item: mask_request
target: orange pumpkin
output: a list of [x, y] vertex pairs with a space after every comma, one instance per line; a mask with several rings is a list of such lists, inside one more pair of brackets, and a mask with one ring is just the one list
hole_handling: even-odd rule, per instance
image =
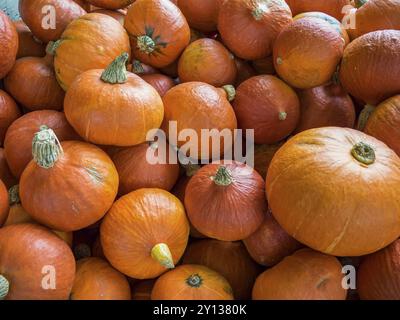
[[140, 77], [156, 89], [160, 96], [163, 97], [166, 93], [166, 92], [176, 85], [173, 79], [165, 75], [157, 73], [153, 74], [144, 74]]
[[103, 70], [96, 69], [87, 71], [79, 75], [73, 82], [67, 92], [64, 103], [64, 111], [69, 122], [77, 132], [81, 136], [87, 141], [97, 144], [119, 146], [130, 146], [142, 143], [149, 139], [148, 134], [150, 130], [159, 128], [162, 122], [164, 113], [162, 100], [156, 90], [138, 76], [132, 73], [127, 73], [125, 65], [129, 54], [124, 53], [113, 61], [107, 69]]
[[6, 187], [2, 181], [1, 179], [0, 181], [0, 228], [4, 224], [6, 220], [8, 215], [9, 209], [8, 193]]
[[232, 289], [230, 285], [225, 278], [216, 272], [206, 267], [198, 265], [182, 265], [171, 271], [170, 271], [158, 278], [153, 288], [151, 295], [151, 300], [233, 300]]
[[300, 107], [299, 100], [294, 90], [277, 77], [268, 75], [253, 77], [245, 81], [237, 88], [236, 95], [233, 105], [238, 121], [239, 127], [243, 129], [254, 129], [254, 141], [258, 144], [273, 144], [278, 142], [285, 138], [292, 133], [296, 126], [300, 115]]
[[86, 0], [86, 2], [87, 2], [94, 6], [98, 7], [112, 10], [125, 8], [132, 4], [135, 0]]
[[168, 0], [136, 0], [129, 8], [125, 21], [125, 27], [131, 37], [133, 54], [137, 59], [156, 68], [165, 67], [174, 62], [189, 43], [190, 39], [190, 28], [185, 18], [182, 13], [175, 4]]
[[204, 0], [200, 1], [196, 0], [178, 0], [177, 4], [179, 8], [182, 12], [187, 20], [189, 25], [193, 28], [199, 30], [203, 32], [211, 32], [217, 30], [217, 25], [219, 9], [220, 3], [223, 1], [219, 0]]
[[9, 17], [0, 9], [0, 31], [1, 29], [0, 38], [0, 79], [4, 78], [5, 75], [10, 71], [13, 66], [15, 62], [18, 49], [18, 34], [15, 27]]
[[120, 23], [113, 18], [103, 14], [95, 13], [89, 13], [77, 19], [70, 23], [62, 35], [59, 41], [57, 41], [54, 48], [55, 54], [54, 64], [57, 78], [62, 88], [67, 90], [76, 77], [82, 73], [89, 70], [106, 68], [115, 58], [125, 52], [131, 53], [128, 35]]
[[141, 281], [133, 287], [132, 292], [132, 300], [151, 300], [151, 293], [156, 280], [152, 279], [150, 280], [145, 280]]
[[285, 0], [289, 6], [294, 16], [295, 16], [301, 13], [308, 12], [322, 12], [331, 16], [341, 21], [346, 13], [346, 6], [351, 6], [351, 0], [325, 0], [321, 1], [309, 0]]
[[223, 1], [220, 6], [220, 11], [218, 19], [218, 29], [225, 45], [237, 56], [243, 59], [250, 60], [261, 59], [271, 54], [274, 41], [280, 32], [288, 25], [292, 22], [292, 15], [290, 9], [284, 1], [239, 0], [232, 0], [228, 1]]
[[40, 223], [60, 231], [75, 231], [86, 227], [96, 222], [102, 218], [111, 206], [116, 196], [118, 189], [118, 174], [114, 165], [108, 155], [100, 149], [93, 145], [77, 141], [68, 141], [61, 144], [52, 130], [44, 125], [34, 136], [32, 146], [33, 159], [24, 170], [20, 180], [20, 197], [22, 205], [33, 218]]
[[284, 141], [280, 141], [280, 142], [270, 145], [265, 144], [263, 145], [255, 145], [254, 148], [254, 168], [261, 176], [261, 177], [265, 178], [270, 164], [275, 154], [284, 143]]
[[260, 275], [255, 282], [252, 295], [254, 300], [345, 300], [347, 292], [342, 286], [342, 281], [343, 277], [341, 264], [335, 257], [316, 252], [310, 249], [302, 249], [292, 255], [287, 257], [277, 265], [269, 269]]
[[6, 132], [8, 128], [15, 120], [21, 116], [21, 113], [17, 105], [12, 97], [4, 91], [0, 89], [0, 146], [2, 146], [4, 142]]
[[266, 191], [270, 207], [279, 224], [292, 236], [309, 247], [328, 254], [339, 256], [359, 256], [374, 252], [388, 245], [400, 236], [400, 200], [395, 191], [400, 187], [400, 158], [384, 144], [376, 139], [356, 130], [333, 127], [327, 127], [305, 131], [291, 138], [276, 154], [267, 173]]
[[123, 27], [124, 25], [126, 14], [125, 14], [119, 10], [112, 10], [102, 9], [98, 9], [91, 12], [96, 13], [98, 13], [105, 14], [116, 19]]
[[217, 272], [225, 278], [231, 285], [235, 299], [241, 300], [250, 299], [252, 288], [256, 278], [261, 271], [259, 266], [252, 260], [242, 242], [227, 242], [209, 239], [195, 242], [189, 245], [183, 258], [183, 264], [192, 264], [205, 266]]
[[179, 78], [181, 82], [199, 81], [207, 83], [217, 87], [234, 83], [237, 74], [237, 70], [234, 57], [221, 43], [215, 40], [204, 38], [192, 42], [185, 50], [179, 59], [178, 70]]
[[5, 153], [3, 148], [0, 148], [0, 180], [2, 180], [6, 187], [6, 188], [10, 188], [11, 187], [17, 183], [17, 179], [13, 176], [10, 170], [5, 157]]
[[322, 19], [314, 17], [308, 17], [296, 20], [279, 34], [274, 45], [274, 53], [273, 51], [275, 69], [280, 77], [291, 86], [302, 89], [307, 89], [322, 85], [330, 81], [338, 66], [342, 57], [345, 43], [341, 35], [332, 24]]
[[135, 279], [150, 279], [158, 276], [176, 264], [183, 254], [187, 244], [189, 233], [189, 226], [182, 203], [173, 195], [164, 190], [147, 188], [134, 191], [118, 199], [114, 204], [103, 220], [100, 230], [101, 243], [106, 258], [117, 270]]
[[17, 55], [17, 59], [24, 57], [42, 57], [46, 55], [45, 45], [39, 40], [35, 38], [30, 30], [22, 20], [18, 20], [13, 22], [16, 28], [18, 35], [19, 43]]

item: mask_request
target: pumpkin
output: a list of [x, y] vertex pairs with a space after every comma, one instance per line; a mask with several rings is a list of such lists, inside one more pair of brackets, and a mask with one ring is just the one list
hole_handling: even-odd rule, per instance
[[111, 266], [105, 260], [98, 258], [86, 258], [78, 261], [76, 267], [76, 274], [70, 297], [70, 300], [130, 300], [131, 298], [130, 286], [125, 276]]
[[235, 299], [242, 300], [250, 299], [253, 285], [261, 270], [259, 266], [252, 260], [242, 242], [229, 242], [207, 239], [194, 242], [188, 246], [183, 259], [183, 264], [203, 265], [217, 272], [225, 278], [230, 284], [233, 290], [233, 295]]
[[258, 277], [254, 285], [252, 295], [254, 300], [345, 300], [347, 292], [342, 286], [342, 281], [343, 277], [341, 264], [335, 257], [316, 252], [308, 248], [297, 251], [292, 255], [287, 257], [277, 265], [267, 270]]
[[60, 144], [54, 131], [43, 125], [33, 138], [32, 147], [33, 158], [24, 171], [20, 180], [20, 197], [22, 205], [33, 218], [40, 223], [60, 231], [75, 231], [86, 227], [96, 222], [102, 218], [111, 206], [116, 196], [118, 189], [118, 174], [113, 163], [105, 152], [93, 145], [78, 141], [67, 141]]
[[176, 85], [173, 79], [165, 75], [157, 73], [153, 74], [144, 74], [140, 77], [156, 89], [160, 96], [163, 97], [166, 93], [166, 92]]
[[282, 31], [277, 38], [274, 47], [273, 53], [275, 69], [280, 77], [291, 86], [302, 89], [307, 89], [322, 85], [330, 81], [338, 66], [342, 57], [345, 43], [341, 35], [332, 24], [322, 19], [314, 17], [308, 17], [296, 20]]
[[107, 9], [113, 10], [117, 9], [121, 9], [127, 7], [132, 4], [135, 0], [86, 0], [86, 2], [87, 2], [94, 6]]
[[18, 179], [32, 158], [32, 140], [41, 125], [45, 125], [54, 130], [57, 136], [60, 141], [77, 139], [77, 135], [67, 121], [65, 117], [64, 113], [51, 110], [41, 110], [28, 113], [14, 121], [7, 131], [4, 143], [4, 150], [6, 159], [12, 174]]
[[[164, 95], [163, 99], [165, 111], [165, 116], [162, 128], [168, 138], [171, 135], [170, 130], [174, 130], [171, 124], [176, 125], [177, 134], [181, 135], [185, 133], [184, 129], [192, 129], [201, 138], [201, 129], [217, 129], [209, 133], [208, 142], [206, 143], [207, 136], [203, 137], [204, 143], [199, 139], [193, 139], [189, 141], [169, 141], [172, 146], [182, 147], [185, 144], [185, 151], [181, 151], [188, 156], [195, 159], [201, 159], [220, 158], [222, 153], [231, 150], [232, 145], [223, 138], [222, 130], [229, 131], [234, 137], [234, 131], [237, 127], [237, 120], [233, 108], [229, 102], [233, 97], [233, 87], [229, 86], [222, 89], [200, 82], [187, 82], [176, 86], [171, 89]], [[213, 141], [220, 141], [220, 148], [212, 148]]]
[[252, 61], [252, 65], [258, 75], [272, 75], [276, 74], [275, 68], [274, 65], [273, 57], [272, 55], [265, 58], [259, 59]]
[[265, 217], [263, 222], [257, 230], [247, 238], [243, 240], [245, 246], [251, 257], [258, 263], [265, 266], [270, 267], [274, 266], [284, 258], [292, 254], [301, 247], [301, 244], [289, 235], [287, 233], [276, 221], [270, 211]]
[[9, 188], [16, 184], [17, 183], [17, 179], [13, 176], [10, 170], [5, 157], [5, 153], [3, 148], [0, 148], [0, 180], [2, 180], [6, 187]]
[[351, 129], [332, 127], [306, 130], [289, 140], [276, 154], [269, 168], [266, 181], [266, 191], [270, 207], [278, 223], [295, 239], [316, 250], [336, 256], [360, 256], [374, 252], [386, 246], [400, 236], [400, 200], [395, 191], [400, 185], [400, 158], [382, 142], [361, 132]]
[[280, 142], [274, 144], [268, 145], [267, 144], [261, 145], [255, 145], [254, 148], [254, 168], [261, 176], [261, 177], [265, 178], [270, 164], [275, 154], [284, 143], [284, 141], [280, 141]]
[[247, 60], [261, 59], [271, 54], [274, 41], [280, 32], [288, 25], [292, 22], [292, 15], [290, 9], [284, 1], [242, 0], [231, 0], [229, 1], [223, 1], [220, 6], [220, 10], [218, 18], [218, 29], [225, 45], [238, 57]]
[[0, 227], [3, 226], [3, 225], [7, 218], [9, 210], [8, 193], [6, 187], [2, 181], [1, 179], [0, 181]]
[[339, 84], [329, 84], [306, 90], [299, 91], [298, 94], [300, 101], [300, 119], [297, 125], [295, 132], [296, 133], [314, 128], [334, 126], [339, 127], [346, 127], [353, 128], [355, 123], [356, 116], [354, 104], [351, 98], [343, 89]]
[[135, 59], [132, 63], [132, 68], [131, 72], [132, 72], [141, 76], [145, 75], [154, 74], [158, 73], [158, 70]]
[[254, 141], [258, 144], [273, 144], [278, 142], [285, 138], [292, 133], [296, 126], [300, 115], [300, 105], [296, 92], [281, 80], [274, 76], [268, 75], [263, 75], [250, 78], [241, 84], [236, 91], [236, 96], [233, 105], [240, 129], [254, 129]]
[[237, 74], [235, 82], [235, 86], [238, 86], [243, 82], [252, 77], [256, 75], [256, 72], [249, 62], [243, 60], [238, 58], [235, 58], [235, 62], [237, 71]]
[[84, 72], [75, 79], [67, 92], [64, 103], [64, 112], [69, 122], [79, 135], [87, 141], [97, 144], [119, 146], [130, 146], [142, 143], [149, 139], [148, 132], [153, 129], [158, 129], [162, 123], [164, 110], [162, 101], [156, 90], [138, 76], [132, 73], [127, 73], [125, 65], [129, 54], [124, 53], [113, 61], [105, 70], [96, 69]]
[[361, 100], [368, 104], [375, 105], [390, 97], [400, 92], [400, 83], [398, 80], [400, 77], [400, 31], [394, 30], [385, 30], [368, 33], [352, 41], [345, 49], [340, 69], [340, 81], [346, 91], [356, 98]]
[[17, 105], [12, 97], [4, 91], [0, 89], [0, 146], [2, 146], [4, 142], [5, 135], [8, 128], [15, 120], [21, 116], [21, 113]]
[[150, 279], [158, 276], [174, 266], [179, 260], [183, 254], [187, 244], [189, 233], [189, 226], [182, 203], [174, 196], [165, 190], [147, 188], [134, 191], [118, 199], [114, 204], [103, 220], [100, 230], [101, 244], [107, 260], [118, 270], [128, 276], [137, 279]]
[[151, 293], [156, 280], [152, 279], [148, 280], [145, 280], [141, 281], [133, 287], [132, 292], [132, 300], [151, 300]]
[[128, 35], [120, 23], [110, 16], [98, 13], [89, 13], [77, 19], [70, 23], [62, 35], [59, 41], [57, 41], [54, 47], [55, 56], [54, 63], [57, 78], [61, 87], [65, 90], [67, 90], [76, 77], [82, 73], [89, 70], [106, 68], [116, 57], [126, 52], [130, 53], [130, 47]]
[[181, 82], [199, 81], [207, 83], [217, 87], [234, 83], [237, 74], [237, 70], [234, 57], [221, 43], [215, 40], [204, 38], [192, 42], [184, 51], [179, 59], [178, 70], [179, 78]]
[[172, 148], [165, 141], [160, 144], [157, 142], [146, 143], [132, 147], [122, 149], [115, 154], [112, 159], [117, 169], [120, 179], [119, 194], [123, 195], [135, 190], [142, 188], [157, 188], [169, 191], [175, 184], [179, 176], [179, 163], [169, 163], [169, 154], [174, 152]]
[[285, 0], [289, 6], [294, 16], [295, 16], [301, 13], [308, 12], [322, 12], [331, 16], [335, 18], [341, 22], [346, 12], [347, 7], [351, 8], [351, 0], [329, 0], [325, 1], [305, 0]]
[[264, 194], [264, 181], [262, 177], [250, 167], [245, 164], [233, 161], [226, 162], [212, 163], [201, 168], [196, 173], [190, 180], [186, 188], [185, 195], [185, 206], [189, 218], [194, 227], [203, 234], [211, 238], [226, 241], [234, 241], [244, 239], [257, 230], [263, 220], [267, 207]]
[[103, 9], [99, 9], [92, 11], [94, 13], [98, 13], [105, 14], [117, 20], [122, 26], [124, 25], [125, 17], [126, 16], [123, 12], [119, 11]]
[[10, 71], [13, 66], [15, 62], [18, 49], [18, 34], [15, 27], [9, 17], [0, 9], [0, 31], [1, 29], [0, 38], [0, 79], [4, 78], [5, 75]]
[[386, 248], [363, 258], [357, 272], [357, 286], [359, 295], [362, 300], [400, 300], [400, 240], [396, 240]]
[[53, 63], [54, 58], [50, 51], [51, 44], [49, 44], [46, 56], [42, 58], [38, 57], [27, 57], [18, 59], [13, 67], [4, 80], [5, 89], [22, 105], [29, 110], [38, 110], [47, 109], [62, 110], [65, 93], [57, 81]]
[[187, 20], [190, 27], [198, 30], [204, 32], [211, 32], [217, 30], [217, 25], [219, 9], [220, 3], [223, 1], [219, 0], [204, 0], [200, 1], [196, 0], [178, 0], [177, 4], [179, 8], [182, 12]]
[[125, 22], [125, 27], [131, 37], [133, 54], [139, 60], [156, 68], [165, 67], [174, 62], [189, 43], [190, 39], [190, 28], [184, 16], [177, 6], [168, 0], [137, 0], [129, 7]]
[[204, 266], [198, 265], [182, 265], [170, 271], [158, 278], [152, 290], [151, 297], [152, 300], [233, 300], [232, 288], [225, 278], [216, 272]]
[[66, 28], [71, 22], [87, 13], [80, 5], [71, 0], [21, 0], [19, 3], [19, 12], [23, 20], [32, 32], [34, 36], [45, 43], [58, 40]]
[[75, 263], [73, 255], [67, 244], [47, 229], [41, 226], [33, 224], [19, 224], [0, 228], [0, 299], [13, 300], [67, 300], [69, 296], [73, 283], [75, 274]]
[[24, 57], [42, 57], [46, 55], [45, 45], [39, 40], [34, 37], [32, 33], [26, 25], [22, 20], [18, 20], [13, 22], [16, 28], [18, 35], [19, 43], [17, 55], [17, 59]]

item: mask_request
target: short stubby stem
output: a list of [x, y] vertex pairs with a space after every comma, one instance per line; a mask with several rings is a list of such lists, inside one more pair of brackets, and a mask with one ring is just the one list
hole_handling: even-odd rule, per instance
[[171, 269], [175, 267], [173, 260], [172, 255], [169, 248], [167, 244], [163, 243], [159, 243], [154, 246], [151, 251], [151, 257], [156, 261], [166, 268]]
[[147, 54], [150, 54], [155, 51], [156, 47], [156, 44], [152, 38], [146, 35], [141, 36], [137, 37], [137, 48], [141, 51]]
[[225, 85], [222, 87], [226, 93], [228, 101], [230, 102], [234, 100], [236, 96], [236, 91], [233, 85]]
[[369, 145], [363, 142], [358, 142], [360, 143], [355, 144], [352, 149], [351, 152], [352, 156], [359, 162], [364, 165], [370, 165], [374, 163], [376, 159], [376, 157], [374, 149]]
[[190, 286], [195, 288], [199, 288], [201, 285], [203, 280], [202, 280], [201, 276], [197, 274], [192, 274], [194, 275], [190, 275], [186, 280], [186, 283]]
[[129, 58], [129, 54], [127, 53], [123, 53], [114, 60], [104, 71], [101, 76], [101, 80], [107, 83], [112, 84], [121, 84], [126, 82], [127, 80], [127, 73], [126, 64]]
[[9, 292], [9, 282], [4, 276], [0, 274], [0, 300], [4, 300], [7, 296]]
[[216, 176], [211, 177], [215, 184], [216, 184], [220, 186], [228, 186], [233, 182], [233, 178], [230, 172], [226, 167], [221, 165], [218, 169], [215, 175]]
[[56, 135], [53, 130], [44, 125], [40, 127], [40, 132], [35, 133], [32, 144], [32, 150], [33, 160], [41, 167], [47, 169], [52, 168], [59, 158], [63, 153], [63, 150], [59, 141]]

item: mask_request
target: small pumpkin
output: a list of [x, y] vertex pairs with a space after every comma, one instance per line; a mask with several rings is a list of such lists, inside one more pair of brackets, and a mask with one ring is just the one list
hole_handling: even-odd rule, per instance
[[264, 181], [262, 177], [250, 167], [245, 164], [233, 161], [228, 162], [214, 163], [205, 166], [198, 170], [195, 175], [191, 178], [186, 188], [185, 195], [185, 206], [189, 218], [194, 227], [203, 234], [211, 238], [226, 241], [233, 241], [245, 239], [251, 234], [256, 231], [263, 221], [264, 215], [267, 209], [267, 205], [264, 194]]
[[255, 145], [254, 148], [254, 168], [261, 176], [261, 177], [265, 178], [270, 164], [275, 154], [284, 143], [284, 141], [280, 141], [280, 142], [274, 144], [268, 145], [267, 144], [261, 145]]
[[98, 9], [91, 12], [96, 13], [98, 13], [105, 14], [115, 19], [123, 26], [124, 26], [124, 22], [125, 20], [126, 14], [119, 10], [112, 10], [102, 9]]
[[129, 284], [125, 276], [115, 269], [105, 260], [98, 258], [86, 258], [78, 261], [76, 267], [76, 274], [73, 286], [71, 291], [70, 300], [131, 300], [131, 292]]
[[70, 23], [76, 19], [86, 14], [86, 11], [78, 4], [71, 0], [21, 0], [19, 3], [19, 12], [23, 20], [35, 36], [37, 38], [45, 43], [58, 40], [63, 32]]
[[200, 1], [196, 0], [178, 0], [177, 4], [179, 8], [182, 12], [187, 20], [190, 27], [203, 32], [209, 32], [216, 31], [217, 27], [219, 8], [221, 0], [204, 0]]
[[12, 97], [4, 91], [0, 89], [0, 146], [3, 145], [7, 129], [15, 120], [21, 116], [21, 113], [17, 105]]
[[[67, 300], [69, 296], [73, 283], [75, 274], [75, 262], [71, 250], [66, 243], [49, 230], [41, 226], [34, 224], [19, 224], [0, 228], [0, 299], [13, 300]], [[54, 281], [45, 280], [46, 275], [55, 277]]]
[[0, 148], [0, 180], [2, 180], [6, 187], [9, 188], [16, 184], [17, 183], [17, 179], [13, 176], [10, 170], [5, 157], [5, 153], [3, 148]]
[[132, 300], [151, 300], [151, 293], [154, 286], [156, 280], [155, 279], [151, 279], [149, 280], [145, 280], [141, 281], [133, 287], [132, 292]]
[[320, 253], [307, 248], [297, 251], [292, 255], [287, 257], [277, 265], [267, 270], [259, 276], [255, 282], [252, 295], [254, 300], [346, 300], [347, 290], [342, 287], [342, 281], [343, 277], [341, 264], [336, 257], [331, 256]]
[[204, 266], [198, 265], [182, 265], [170, 271], [158, 278], [152, 290], [151, 297], [152, 300], [233, 300], [232, 289], [230, 285], [225, 278], [216, 272]]
[[54, 58], [51, 51], [52, 46], [51, 42], [48, 46], [46, 56], [42, 58], [38, 57], [26, 57], [17, 60], [13, 67], [4, 80], [5, 89], [22, 105], [29, 110], [40, 110], [47, 109], [62, 110], [65, 93], [58, 83], [54, 69], [53, 62]]
[[256, 72], [250, 63], [239, 58], [235, 58], [235, 61], [237, 72], [235, 83], [234, 82], [235, 87], [240, 85], [243, 82], [252, 77], [256, 75]]
[[190, 28], [184, 16], [177, 6], [168, 0], [137, 0], [129, 7], [125, 21], [125, 27], [131, 37], [132, 43], [132, 48], [134, 56], [143, 62], [157, 68], [165, 67], [174, 62], [189, 43], [190, 39]]
[[234, 83], [237, 74], [237, 70], [234, 57], [220, 42], [212, 39], [204, 38], [192, 42], [184, 51], [179, 59], [178, 70], [179, 78], [181, 82], [186, 82], [195, 81], [204, 82], [217, 87]]
[[118, 57], [104, 70], [97, 69], [84, 72], [75, 79], [67, 92], [64, 103], [64, 112], [69, 122], [79, 135], [87, 141], [97, 144], [119, 146], [130, 146], [142, 143], [149, 139], [148, 132], [153, 129], [158, 129], [162, 123], [164, 111], [161, 98], [155, 89], [135, 74], [127, 72], [125, 65], [128, 59], [128, 54], [124, 53]]
[[100, 230], [101, 244], [107, 260], [118, 270], [128, 276], [137, 279], [150, 279], [158, 276], [174, 266], [179, 260], [183, 254], [187, 244], [189, 233], [189, 226], [182, 203], [174, 196], [168, 192], [160, 189], [145, 188], [134, 191], [118, 199], [114, 204], [103, 220]]
[[228, 242], [209, 239], [195, 242], [189, 245], [183, 257], [183, 264], [203, 265], [217, 272], [225, 278], [231, 285], [235, 299], [240, 300], [250, 299], [253, 285], [257, 277], [261, 271], [259, 266], [252, 260], [242, 242]]
[[223, 1], [220, 6], [220, 10], [218, 18], [218, 30], [220, 33], [224, 44], [238, 57], [247, 60], [261, 59], [271, 54], [274, 41], [280, 32], [288, 25], [292, 22], [292, 15], [290, 9], [284, 1], [244, 0], [232, 0], [228, 1]]
[[135, 0], [86, 0], [86, 2], [87, 2], [94, 6], [101, 8], [113, 10], [125, 8], [132, 4]]
[[165, 75], [158, 73], [154, 73], [156, 74], [145, 74], [141, 75], [141, 78], [156, 89], [160, 96], [163, 97], [166, 93], [166, 92], [176, 85], [172, 78]]
[[259, 59], [252, 61], [252, 65], [258, 75], [275, 75], [276, 73], [273, 58], [273, 56], [271, 55], [265, 58]]
[[46, 55], [46, 46], [39, 40], [35, 38], [30, 30], [27, 26], [22, 20], [18, 20], [13, 22], [16, 28], [18, 35], [19, 43], [17, 55], [17, 59], [24, 57], [42, 57]]
[[400, 236], [400, 200], [395, 191], [400, 187], [400, 158], [382, 142], [357, 130], [333, 127], [306, 130], [289, 140], [275, 155], [269, 168], [266, 181], [266, 191], [270, 207], [278, 223], [295, 239], [316, 250], [336, 256], [360, 256], [374, 252], [388, 245]]
[[335, 18], [341, 22], [346, 12], [346, 7], [351, 8], [351, 0], [329, 0], [325, 1], [305, 0], [285, 0], [289, 6], [294, 16], [302, 13], [309, 12], [322, 12], [331, 16]]
[[78, 141], [67, 141], [60, 144], [54, 131], [43, 125], [33, 138], [32, 147], [33, 158], [24, 171], [20, 180], [20, 197], [22, 205], [33, 218], [40, 223], [60, 231], [75, 231], [86, 227], [96, 222], [102, 218], [111, 206], [116, 196], [118, 189], [118, 174], [114, 165], [108, 155], [100, 149], [93, 145]]
[[308, 17], [296, 20], [282, 31], [276, 39], [273, 52], [275, 69], [280, 77], [291, 86], [302, 89], [307, 89], [322, 85], [330, 81], [333, 76], [342, 57], [345, 46], [345, 43], [341, 35], [332, 24], [322, 19], [314, 17]]
[[11, 70], [15, 62], [19, 44], [17, 31], [14, 25], [8, 16], [0, 9], [0, 30], [2, 30], [0, 34], [0, 79], [3, 79], [7, 73]]
[[292, 133], [296, 126], [300, 115], [300, 104], [296, 92], [290, 87], [277, 77], [269, 75], [263, 75], [250, 78], [241, 84], [236, 91], [236, 96], [233, 105], [238, 121], [239, 127], [243, 129], [254, 129], [254, 141], [258, 144], [273, 144], [278, 142], [285, 138]]
[[0, 228], [4, 224], [7, 218], [9, 210], [8, 193], [6, 187], [2, 181], [1, 179], [0, 182]]

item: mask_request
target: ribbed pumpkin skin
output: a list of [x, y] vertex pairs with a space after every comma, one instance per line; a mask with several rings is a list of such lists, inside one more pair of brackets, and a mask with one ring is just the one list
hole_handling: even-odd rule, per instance
[[204, 0], [200, 1], [196, 0], [178, 0], [177, 4], [179, 8], [182, 12], [187, 20], [190, 27], [203, 32], [211, 32], [217, 30], [217, 25], [220, 2], [221, 4], [223, 0]]
[[384, 249], [363, 258], [359, 267], [357, 275], [357, 287], [361, 300], [400, 300], [400, 240], [397, 240]]
[[343, 8], [350, 5], [351, 1], [349, 0], [325, 0], [321, 1], [309, 0], [285, 0], [289, 6], [292, 12], [293, 16], [295, 16], [301, 13], [307, 12], [311, 12], [316, 11], [325, 13], [341, 21], [344, 15]]
[[[374, 252], [393, 242], [400, 234], [400, 201], [397, 191], [400, 186], [400, 158], [384, 144], [376, 139], [356, 130], [332, 127], [307, 130], [290, 139], [276, 154], [268, 170], [266, 185], [266, 191], [270, 207], [279, 224], [292, 236], [299, 241], [316, 250], [338, 256], [360, 256]], [[371, 146], [375, 153], [376, 159], [374, 163], [367, 165], [360, 162], [352, 154], [353, 146], [361, 142]]]
[[[153, 288], [151, 295], [151, 300], [233, 300], [232, 289], [226, 279], [216, 272], [204, 266], [198, 265], [181, 265], [158, 278]], [[187, 283], [188, 278], [193, 275], [198, 275], [201, 279], [201, 284], [197, 287], [192, 287]]]
[[356, 39], [350, 44], [345, 49], [340, 69], [340, 81], [342, 85], [352, 96], [372, 105], [376, 105], [400, 92], [400, 83], [398, 80], [400, 77], [400, 31], [394, 30], [386, 30], [368, 33]]
[[15, 120], [21, 116], [21, 113], [17, 105], [12, 97], [6, 92], [0, 89], [0, 146], [2, 146], [4, 142], [5, 135], [8, 128]]
[[18, 183], [17, 179], [13, 176], [10, 170], [5, 157], [5, 153], [3, 148], [0, 148], [0, 180], [2, 180], [6, 187], [8, 189], [17, 184]]
[[128, 34], [118, 21], [106, 15], [97, 13], [91, 13], [83, 16], [70, 23], [60, 38], [61, 42], [56, 52], [54, 63], [57, 78], [61, 87], [65, 90], [67, 90], [76, 77], [85, 71], [89, 70], [105, 68], [117, 57], [125, 52], [129, 53], [131, 52]]
[[104, 218], [100, 230], [101, 242], [106, 259], [119, 271], [135, 279], [150, 279], [158, 276], [168, 270], [151, 257], [151, 250], [156, 244], [163, 243], [167, 244], [170, 250], [175, 264], [179, 261], [186, 247], [189, 234], [189, 226], [183, 205], [176, 197], [164, 190], [147, 188], [134, 191], [118, 199]]
[[9, 209], [8, 193], [6, 187], [2, 181], [1, 179], [0, 181], [0, 227], [3, 225], [6, 220], [8, 215]]
[[163, 97], [166, 93], [166, 92], [176, 85], [173, 79], [165, 75], [156, 73], [154, 74], [145, 74], [140, 77], [156, 89], [160, 96]]
[[1, 10], [0, 11], [0, 65], [0, 79], [4, 78], [6, 74], [10, 71], [13, 66], [14, 65], [18, 49], [18, 35], [15, 27], [9, 17]]
[[316, 252], [310, 249], [302, 249], [292, 255], [287, 257], [281, 262], [275, 266], [261, 274], [257, 279], [254, 286], [252, 295], [254, 300], [345, 300], [347, 291], [342, 287], [342, 281], [343, 277], [341, 264], [335, 257]]
[[123, 27], [126, 15], [126, 14], [121, 11], [123, 10], [114, 10], [102, 9], [98, 9], [90, 12], [94, 13], [98, 13], [105, 14], [116, 19]]
[[124, 8], [128, 6], [134, 2], [134, 0], [85, 0], [89, 3], [97, 7], [113, 10], [118, 9]]
[[61, 144], [64, 151], [52, 168], [46, 169], [39, 167], [34, 160], [30, 162], [22, 174], [20, 182], [20, 197], [22, 205], [35, 220], [53, 229], [64, 231], [75, 231], [86, 227], [100, 220], [110, 208], [117, 194], [118, 188], [118, 174], [113, 163], [106, 153], [94, 145], [77, 141], [66, 141]]
[[33, 34], [27, 26], [22, 20], [14, 21], [13, 22], [17, 30], [19, 43], [18, 47], [17, 58], [28, 57], [28, 56], [33, 57], [42, 57], [46, 55], [45, 49], [45, 45], [38, 40], [34, 39]]
[[[20, 224], [5, 227], [0, 229], [0, 266], [1, 274], [6, 277], [10, 283], [10, 291], [6, 298], [9, 300], [68, 300], [73, 283], [75, 274], [75, 261], [71, 250], [66, 243], [46, 228], [33, 224]], [[49, 284], [44, 277], [51, 275], [50, 271], [43, 268], [46, 266], [51, 266], [55, 268], [55, 289], [46, 290], [42, 288], [42, 283]]]

